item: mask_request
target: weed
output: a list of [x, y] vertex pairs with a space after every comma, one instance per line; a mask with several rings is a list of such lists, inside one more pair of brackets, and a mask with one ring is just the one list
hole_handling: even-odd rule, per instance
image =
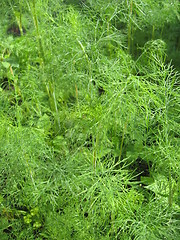
[[[82, 1], [30, 1], [1, 1], [0, 50], [0, 159], [0, 239], [124, 239], [178, 239], [180, 231], [179, 226], [180, 201], [179, 196], [180, 189], [179, 132], [179, 74], [176, 56], [179, 52], [177, 28], [179, 15], [178, 11], [179, 1], [143, 1], [139, 0], [125, 1], [90, 0]], [[167, 29], [174, 34], [166, 34]], [[174, 36], [172, 43], [169, 36]]]

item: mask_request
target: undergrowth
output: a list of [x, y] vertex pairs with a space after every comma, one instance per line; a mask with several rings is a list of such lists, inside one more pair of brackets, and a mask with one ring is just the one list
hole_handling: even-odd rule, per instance
[[[72, 1], [34, 1], [9, 0], [0, 2], [0, 42], [0, 158], [0, 239], [53, 239], [114, 239], [125, 240], [136, 239], [140, 240], [179, 239], [180, 229], [180, 193], [179, 108], [179, 74], [178, 70], [179, 36], [177, 32], [179, 21], [179, 1], [143, 1], [139, 0], [125, 1], [104, 1], [100, 0]], [[173, 40], [166, 34], [169, 28], [172, 32]]]

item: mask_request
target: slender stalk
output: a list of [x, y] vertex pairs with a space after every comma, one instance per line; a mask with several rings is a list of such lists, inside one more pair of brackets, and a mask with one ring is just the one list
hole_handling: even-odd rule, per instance
[[120, 147], [119, 160], [121, 160], [122, 152], [123, 145], [124, 141], [124, 138], [127, 126], [127, 122], [126, 122], [124, 127], [121, 141]]
[[46, 84], [46, 88], [49, 100], [50, 106], [51, 109], [54, 114], [55, 128], [56, 135], [60, 130], [60, 121], [58, 115], [58, 110], [56, 98], [55, 93], [55, 89], [52, 83], [51, 84], [50, 80], [48, 84]]
[[79, 44], [84, 54], [88, 64], [89, 69], [89, 73], [91, 77], [91, 64], [88, 56], [82, 43], [80, 42], [82, 41], [77, 40], [77, 41]]
[[89, 89], [88, 90], [91, 94], [91, 86], [92, 82], [91, 84], [92, 80], [91, 82], [92, 78], [92, 72], [91, 63], [88, 56], [82, 43], [80, 42], [82, 41], [77, 40], [77, 41], [79, 44], [84, 54], [88, 65], [89, 75]]
[[133, 0], [131, 0], [130, 5], [129, 17], [128, 28], [128, 53], [132, 52], [131, 51], [131, 47], [132, 35], [132, 21], [131, 17], [132, 19], [133, 4]]
[[[111, 47], [110, 40], [108, 40], [108, 51], [110, 58], [111, 56]], [[109, 26], [110, 25], [108, 19], [107, 22], [107, 36], [109, 36], [110, 35]]]
[[17, 78], [15, 77], [11, 64], [9, 68], [10, 70], [10, 72], [13, 78], [14, 84], [13, 83], [15, 91], [16, 107], [16, 119], [19, 127], [21, 124], [20, 117], [20, 113], [18, 103], [18, 96], [20, 96], [22, 98], [21, 92], [18, 86], [17, 82]]
[[[43, 79], [48, 96], [51, 110], [54, 114], [55, 125], [55, 129], [56, 135], [60, 130], [60, 121], [58, 115], [58, 110], [56, 98], [55, 93], [55, 88], [51, 81], [46, 81], [45, 76], [43, 78]], [[29, 8], [32, 14], [34, 22], [34, 24], [36, 31], [37, 38], [39, 45], [39, 55], [42, 60], [42, 62], [41, 62], [43, 69], [42, 67], [43, 72], [42, 74], [44, 75], [44, 71], [45, 57], [44, 50], [42, 42], [41, 33], [40, 35], [38, 20], [36, 10], [36, 2], [37, 1], [33, 0], [32, 5], [32, 7], [31, 8], [27, 0], [27, 3]]]
[[36, 191], [37, 189], [34, 179], [33, 174], [33, 173], [28, 161], [29, 156], [26, 155], [28, 154], [24, 154], [24, 157], [26, 161], [27, 167], [27, 169], [29, 172], [32, 183], [35, 189]]
[[22, 4], [20, 0], [19, 3], [19, 11], [18, 12], [16, 11], [15, 10], [10, 0], [9, 3], [12, 9], [14, 15], [16, 19], [16, 21], [18, 25], [20, 32], [21, 36], [23, 36], [22, 19]]
[[76, 83], [75, 85], [75, 89], [76, 101], [78, 110], [80, 114], [81, 117], [80, 108], [78, 96], [78, 89]]
[[172, 184], [171, 169], [171, 165], [169, 168], [169, 192], [168, 201], [169, 207], [171, 207], [173, 202], [173, 193]]
[[34, 23], [34, 24], [36, 31], [37, 38], [39, 45], [39, 54], [40, 58], [43, 60], [43, 64], [45, 62], [45, 58], [43, 46], [41, 36], [39, 31], [39, 27], [38, 22], [36, 10], [36, 2], [37, 1], [33, 0], [32, 5], [32, 9], [28, 3], [27, 1], [27, 3], [31, 11], [33, 17]]
[[96, 149], [94, 149], [93, 152], [93, 167], [95, 171], [96, 169], [96, 160], [97, 162], [96, 157]]
[[97, 152], [98, 140], [98, 136], [97, 134], [95, 141], [94, 139], [94, 143], [93, 156], [93, 166], [94, 170], [96, 170], [97, 158]]
[[154, 40], [155, 30], [155, 26], [153, 24], [152, 31], [152, 40]]

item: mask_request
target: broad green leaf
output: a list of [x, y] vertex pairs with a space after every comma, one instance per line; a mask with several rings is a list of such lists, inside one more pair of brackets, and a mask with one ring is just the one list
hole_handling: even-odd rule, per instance
[[7, 70], [10, 66], [10, 63], [6, 62], [2, 62], [2, 64]]
[[154, 183], [154, 179], [151, 177], [147, 177], [141, 176], [141, 182], [144, 184], [149, 185]]

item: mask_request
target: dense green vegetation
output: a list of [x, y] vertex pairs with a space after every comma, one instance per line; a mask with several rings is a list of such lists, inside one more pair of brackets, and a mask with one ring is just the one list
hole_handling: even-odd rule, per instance
[[1, 0], [0, 7], [0, 160], [0, 240], [17, 239], [59, 240], [80, 239], [159, 240], [178, 240], [180, 235], [180, 130], [179, 123], [180, 97], [179, 93], [180, 45], [180, 4], [178, 0], [120, 0], [86, 0], [82, 1], [44, 0]]

